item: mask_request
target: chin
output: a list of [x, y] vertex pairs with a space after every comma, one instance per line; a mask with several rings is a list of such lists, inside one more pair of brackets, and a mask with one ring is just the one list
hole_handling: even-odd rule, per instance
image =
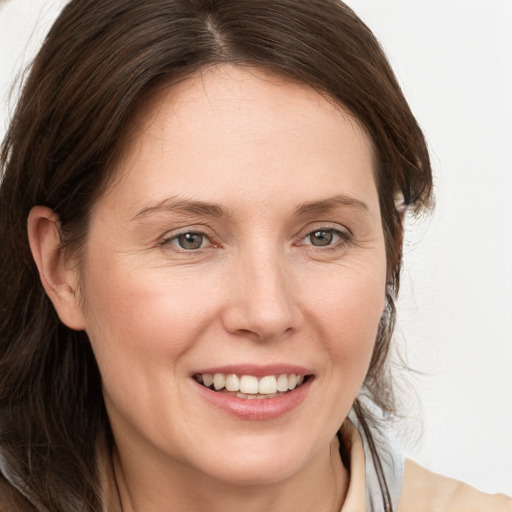
[[257, 461], [243, 455], [238, 455], [236, 461], [230, 460], [225, 464], [220, 464], [210, 473], [212, 477], [227, 484], [239, 486], [268, 485], [276, 484], [284, 481], [291, 477], [301, 470], [303, 465], [303, 461], [290, 458], [281, 458], [280, 454], [271, 454], [273, 456], [259, 457]]
[[290, 435], [284, 438], [267, 432], [266, 434], [262, 433], [258, 438], [239, 440], [228, 444], [216, 443], [217, 450], [205, 459], [205, 453], [202, 454], [202, 460], [198, 462], [198, 466], [202, 466], [202, 472], [214, 478], [227, 484], [242, 486], [259, 485], [270, 485], [282, 482], [296, 474], [305, 468], [315, 456], [315, 452], [305, 448], [308, 444], [307, 440], [298, 438], [294, 442]]

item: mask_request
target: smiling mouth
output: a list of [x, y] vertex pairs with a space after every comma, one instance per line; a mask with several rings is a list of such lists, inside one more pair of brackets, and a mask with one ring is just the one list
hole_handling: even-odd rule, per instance
[[269, 375], [259, 377], [248, 375], [227, 374], [221, 373], [213, 374], [196, 374], [192, 377], [203, 386], [214, 391], [227, 394], [245, 399], [267, 399], [279, 397], [301, 386], [308, 380], [310, 376], [305, 375], [291, 374]]

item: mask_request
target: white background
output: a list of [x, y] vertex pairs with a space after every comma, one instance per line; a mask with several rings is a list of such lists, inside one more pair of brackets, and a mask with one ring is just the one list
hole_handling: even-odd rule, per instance
[[[485, 491], [512, 494], [512, 21], [512, 0], [348, 0], [349, 4], [372, 29], [385, 48], [406, 95], [427, 137], [431, 149], [436, 178], [437, 207], [433, 215], [419, 222], [409, 222], [405, 247], [405, 261], [396, 340], [406, 353], [407, 362], [417, 373], [407, 372], [405, 388], [413, 388], [417, 397], [404, 392], [406, 420], [401, 425], [401, 436], [408, 454], [429, 468], [465, 481]], [[0, 139], [4, 133], [8, 118], [7, 93], [15, 75], [33, 54], [64, 2], [58, 0], [0, 0]]]

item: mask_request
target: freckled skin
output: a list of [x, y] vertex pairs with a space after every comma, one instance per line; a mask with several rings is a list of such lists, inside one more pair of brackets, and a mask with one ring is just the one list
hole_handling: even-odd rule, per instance
[[[171, 500], [183, 510], [293, 510], [311, 504], [311, 510], [336, 510], [346, 487], [347, 475], [339, 462], [331, 462], [332, 439], [348, 412], [367, 371], [384, 302], [386, 267], [382, 226], [372, 164], [372, 144], [360, 124], [307, 86], [292, 84], [258, 70], [220, 66], [163, 91], [138, 119], [117, 172], [119, 177], [94, 206], [84, 257], [83, 319], [102, 373], [105, 399], [116, 442], [116, 465], [125, 510], [166, 510]], [[315, 375], [310, 391], [301, 406], [276, 420], [254, 422], [236, 419], [201, 399], [191, 376], [198, 368], [247, 363], [264, 365], [281, 363], [305, 366]], [[366, 207], [344, 204], [298, 215], [300, 205], [342, 195], [356, 200]], [[178, 199], [218, 205], [222, 215], [173, 207]], [[200, 249], [182, 248], [178, 236], [192, 232], [201, 235]], [[324, 229], [333, 242], [322, 247], [315, 233]], [[162, 202], [167, 207], [151, 209]]]

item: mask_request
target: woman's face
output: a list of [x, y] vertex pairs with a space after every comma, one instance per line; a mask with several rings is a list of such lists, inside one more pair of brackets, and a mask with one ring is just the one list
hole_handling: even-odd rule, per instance
[[[106, 405], [122, 461], [171, 468], [214, 477], [227, 482], [278, 482], [328, 457], [331, 440], [351, 407], [367, 372], [384, 303], [386, 272], [384, 241], [372, 160], [372, 143], [358, 122], [309, 87], [290, 83], [260, 71], [225, 66], [207, 71], [160, 92], [135, 123], [114, 182], [94, 206], [81, 269], [83, 320], [102, 374]], [[213, 378], [218, 391], [206, 388]]]

